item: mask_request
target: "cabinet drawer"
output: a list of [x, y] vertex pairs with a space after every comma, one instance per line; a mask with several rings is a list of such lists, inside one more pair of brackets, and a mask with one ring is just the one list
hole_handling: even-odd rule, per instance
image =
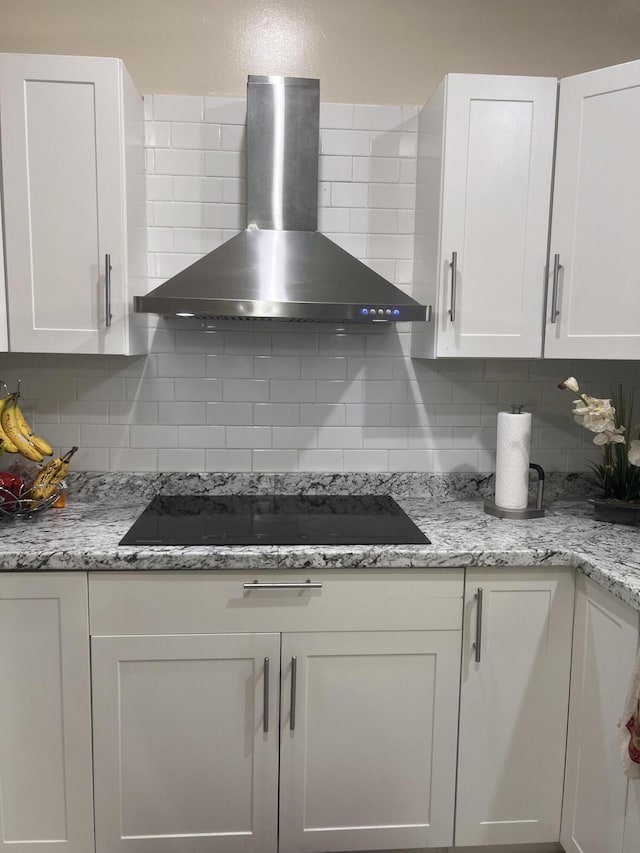
[[[362, 571], [240, 572], [89, 573], [90, 629], [92, 635], [350, 630], [461, 630], [464, 569], [381, 570]], [[322, 584], [321, 588], [269, 588], [245, 589], [244, 584], [269, 583], [304, 584], [307, 580]]]

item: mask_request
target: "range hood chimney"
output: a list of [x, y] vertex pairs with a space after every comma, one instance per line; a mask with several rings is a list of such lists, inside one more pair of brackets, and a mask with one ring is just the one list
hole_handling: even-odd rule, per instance
[[340, 322], [365, 322], [422, 321], [430, 319], [430, 308], [421, 305], [317, 231], [319, 132], [319, 80], [268, 76], [250, 76], [247, 85], [247, 225], [246, 229], [146, 295], [135, 297], [136, 312], [205, 318], [264, 319]]

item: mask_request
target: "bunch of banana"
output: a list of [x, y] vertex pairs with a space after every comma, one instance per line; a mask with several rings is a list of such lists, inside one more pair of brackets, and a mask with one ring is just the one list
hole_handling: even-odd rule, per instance
[[58, 485], [68, 472], [70, 460], [79, 447], [74, 446], [65, 454], [61, 457], [57, 457], [49, 461], [38, 473], [30, 487], [29, 494], [34, 501], [43, 500], [52, 496], [56, 491]]
[[26, 458], [37, 463], [41, 463], [45, 456], [53, 455], [53, 450], [47, 442], [35, 433], [25, 419], [18, 404], [19, 392], [13, 392], [0, 399], [0, 440], [4, 445], [4, 449], [11, 453], [19, 453]]

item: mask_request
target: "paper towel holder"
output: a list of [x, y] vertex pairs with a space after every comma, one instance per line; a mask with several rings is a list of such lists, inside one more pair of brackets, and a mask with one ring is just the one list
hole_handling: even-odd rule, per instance
[[511, 509], [500, 507], [492, 500], [485, 501], [484, 506], [485, 513], [498, 517], [518, 520], [523, 519], [538, 518], [544, 516], [545, 512], [543, 506], [545, 473], [542, 467], [535, 463], [530, 463], [529, 468], [535, 470], [538, 475], [538, 482], [536, 500], [535, 505], [531, 505], [521, 509]]

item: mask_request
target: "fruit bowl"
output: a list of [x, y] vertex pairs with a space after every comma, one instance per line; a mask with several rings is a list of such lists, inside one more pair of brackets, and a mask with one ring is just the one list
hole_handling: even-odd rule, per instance
[[22, 490], [17, 494], [9, 489], [0, 485], [0, 519], [9, 518], [29, 517], [53, 505], [66, 491], [66, 484], [64, 480], [55, 485], [55, 489], [47, 498], [39, 499], [33, 497], [29, 488]]

